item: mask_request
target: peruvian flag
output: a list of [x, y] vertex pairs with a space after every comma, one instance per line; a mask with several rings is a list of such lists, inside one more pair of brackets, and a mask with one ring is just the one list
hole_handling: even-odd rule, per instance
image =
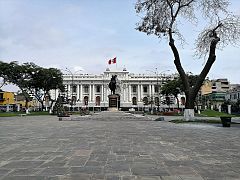
[[115, 64], [116, 62], [116, 57], [114, 58], [109, 60], [108, 62], [109, 66], [111, 64]]

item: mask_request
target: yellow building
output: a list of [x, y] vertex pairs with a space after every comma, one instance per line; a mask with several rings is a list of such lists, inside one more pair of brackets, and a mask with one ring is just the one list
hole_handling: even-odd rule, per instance
[[[26, 104], [26, 99], [22, 94], [19, 94], [15, 95], [15, 103], [18, 107], [19, 105], [20, 110], [25, 110], [26, 106], [25, 108]], [[31, 99], [28, 103], [28, 107], [32, 110], [38, 109], [39, 107], [39, 103], [36, 99], [32, 99], [31, 97]]]
[[12, 92], [0, 91], [0, 105], [6, 105], [15, 104], [14, 95], [14, 93]]
[[[1, 91], [0, 89], [0, 112], [11, 111], [18, 111], [25, 110], [26, 101], [24, 96], [22, 95], [16, 95], [12, 92]], [[28, 102], [28, 107], [32, 109], [33, 110], [37, 109], [39, 106], [39, 104], [37, 100], [30, 100], [32, 101]]]
[[1, 112], [4, 111], [2, 112], [8, 111], [6, 112], [11, 111], [12, 111], [15, 105], [14, 93], [13, 92], [9, 92], [3, 91], [0, 90], [0, 112]]

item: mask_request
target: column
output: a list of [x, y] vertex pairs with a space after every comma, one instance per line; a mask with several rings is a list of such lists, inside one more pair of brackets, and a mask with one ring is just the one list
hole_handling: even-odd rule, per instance
[[79, 100], [79, 85], [77, 85], [77, 95], [76, 99]]
[[93, 85], [92, 90], [93, 94], [92, 92], [93, 96], [92, 98], [95, 106], [96, 101], [95, 94], [95, 85], [93, 83], [92, 87]]
[[67, 85], [68, 93], [68, 97], [67, 98], [71, 97], [72, 98], [71, 96], [72, 94], [70, 85]]
[[143, 85], [141, 83], [140, 88], [141, 94], [140, 97], [141, 102], [143, 98]]
[[133, 101], [132, 100], [131, 94], [132, 92], [131, 88], [131, 84], [129, 84], [129, 102]]
[[68, 93], [69, 94], [71, 94], [71, 87], [70, 86], [72, 85], [67, 85]]
[[137, 92], [138, 92], [137, 101], [140, 102], [141, 100], [140, 96], [141, 90], [140, 89], [140, 85], [138, 85], [137, 88], [138, 89]]
[[90, 83], [89, 88], [89, 102], [92, 102], [92, 87], [91, 89], [92, 85]]
[[151, 98], [151, 85], [149, 85], [149, 95]]
[[107, 93], [104, 82], [103, 83], [102, 87], [103, 91], [102, 94], [104, 95], [102, 97], [103, 101], [102, 99], [103, 103], [103, 107], [107, 106], [105, 105], [109, 106], [105, 103], [107, 102], [107, 98], [106, 95]]
[[101, 88], [101, 100], [103, 103], [105, 98], [104, 97], [104, 85], [102, 83]]
[[128, 97], [129, 92], [128, 94], [128, 87], [126, 83], [125, 88], [125, 101], [128, 102], [129, 101], [128, 99], [129, 95]]
[[152, 95], [153, 97], [155, 93], [155, 89], [153, 84], [152, 86]]
[[124, 87], [126, 87], [124, 83], [123, 88], [123, 102], [126, 102], [126, 88]]
[[83, 85], [81, 83], [80, 88], [80, 102], [83, 102]]

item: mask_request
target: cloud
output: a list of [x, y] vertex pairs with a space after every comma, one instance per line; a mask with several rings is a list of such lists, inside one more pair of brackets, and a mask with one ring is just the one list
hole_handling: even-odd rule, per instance
[[74, 73], [78, 73], [78, 74], [83, 71], [84, 71], [84, 68], [80, 66], [77, 65], [73, 67], [74, 71]]

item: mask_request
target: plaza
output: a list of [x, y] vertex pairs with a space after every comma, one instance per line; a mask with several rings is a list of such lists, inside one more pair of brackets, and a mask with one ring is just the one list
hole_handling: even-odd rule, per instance
[[[175, 124], [168, 122], [172, 117], [165, 118], [165, 121], [153, 121], [157, 116], [144, 116], [121, 112], [109, 112], [105, 111], [94, 114], [90, 116], [71, 116], [72, 120], [59, 121], [56, 116], [35, 116], [13, 117], [0, 118], [0, 180], [39, 180], [43, 179], [74, 180], [102, 179], [109, 180], [135, 180], [139, 179], [150, 180], [219, 180], [223, 179], [232, 180], [240, 179], [240, 128], [239, 124], [232, 125], [230, 128], [224, 128], [219, 124]], [[239, 122], [239, 118], [234, 120]]]

